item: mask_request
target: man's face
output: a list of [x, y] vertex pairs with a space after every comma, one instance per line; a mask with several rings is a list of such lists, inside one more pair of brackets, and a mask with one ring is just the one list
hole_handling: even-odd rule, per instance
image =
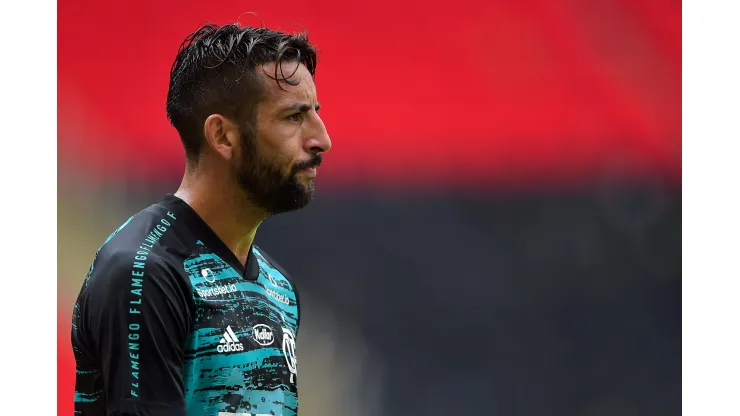
[[262, 101], [257, 105], [255, 131], [251, 132], [242, 127], [241, 153], [231, 166], [239, 185], [247, 194], [253, 202], [270, 214], [275, 214], [302, 208], [311, 201], [314, 189], [313, 180], [322, 161], [321, 153], [328, 151], [332, 145], [324, 125], [317, 112], [319, 107], [314, 82], [305, 65], [300, 65], [296, 72], [296, 62], [283, 62], [282, 67], [285, 77], [295, 72], [290, 79], [294, 86], [281, 81], [282, 90], [268, 75], [274, 76], [276, 64], [268, 64], [256, 69], [264, 84], [265, 94]]

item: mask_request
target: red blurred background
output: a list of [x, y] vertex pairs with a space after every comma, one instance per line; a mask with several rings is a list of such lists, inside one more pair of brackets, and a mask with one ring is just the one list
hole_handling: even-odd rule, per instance
[[[216, 8], [200, 2], [143, 1], [108, 3], [80, 0], [59, 3], [59, 129], [64, 140], [80, 140], [75, 146], [60, 146], [60, 150], [85, 151], [60, 156], [100, 170], [106, 174], [149, 175], [162, 169], [180, 169], [180, 143], [165, 117], [164, 104], [170, 67], [180, 41], [204, 20], [225, 23], [239, 19], [245, 24], [261, 24], [257, 18], [244, 12], [257, 11], [268, 27], [294, 29], [293, 20], [310, 29], [310, 37], [321, 49], [317, 82], [325, 120], [337, 142], [324, 180], [344, 186], [360, 172], [373, 180], [394, 184], [405, 181], [521, 181], [584, 178], [626, 154], [634, 161], [630, 172], [680, 175], [681, 95], [681, 2], [663, 0], [553, 1], [542, 0], [472, 1], [277, 2], [221, 1]], [[71, 139], [64, 132], [81, 128], [90, 133]], [[93, 134], [110, 140], [90, 140]], [[419, 163], [431, 168], [418, 170]]]

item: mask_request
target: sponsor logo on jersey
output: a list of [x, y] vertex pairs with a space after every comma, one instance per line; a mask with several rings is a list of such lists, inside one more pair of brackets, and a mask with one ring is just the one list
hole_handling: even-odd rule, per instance
[[227, 326], [225, 333], [223, 335], [219, 345], [217, 346], [217, 350], [219, 353], [238, 352], [244, 350], [243, 344], [239, 340], [233, 331], [230, 326]]
[[269, 346], [274, 342], [274, 338], [272, 330], [266, 325], [262, 324], [258, 324], [253, 327], [253, 336], [255, 340], [259, 345], [264, 346]]
[[216, 278], [214, 274], [211, 270], [210, 268], [205, 268], [201, 270], [201, 274], [204, 279], [209, 283], [214, 283], [216, 279]]
[[297, 367], [297, 361], [295, 351], [295, 337], [294, 333], [290, 330], [282, 327], [283, 335], [283, 340], [282, 347], [284, 355], [288, 368], [291, 373], [290, 380], [292, 383], [296, 383]]
[[284, 304], [288, 306], [290, 306], [290, 301], [288, 297], [268, 288], [265, 288], [266, 293], [271, 297], [275, 299], [279, 302]]
[[277, 287], [279, 286], [277, 282], [269, 272], [265, 272], [267, 278], [270, 282], [272, 285]]
[[220, 295], [225, 294], [229, 294], [237, 291], [235, 284], [224, 285], [216, 286], [212, 288], [202, 290], [196, 288], [196, 293], [201, 297], [205, 299], [212, 296]]
[[[200, 297], [205, 299], [209, 297], [214, 296], [232, 293], [237, 291], [235, 284], [225, 284], [223, 285], [219, 285], [206, 289], [200, 289], [196, 288], [196, 292]], [[213, 283], [216, 281], [216, 277], [210, 268], [205, 268], [201, 270], [201, 276], [209, 283]]]

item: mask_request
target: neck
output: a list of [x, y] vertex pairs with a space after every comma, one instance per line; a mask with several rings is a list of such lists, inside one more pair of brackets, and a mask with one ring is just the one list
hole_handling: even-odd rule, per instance
[[264, 211], [250, 203], [242, 191], [237, 189], [226, 180], [217, 180], [193, 173], [187, 172], [184, 177], [181, 185], [175, 195], [189, 205], [206, 223], [243, 264], [245, 264], [256, 234], [257, 229], [261, 223], [267, 216]]

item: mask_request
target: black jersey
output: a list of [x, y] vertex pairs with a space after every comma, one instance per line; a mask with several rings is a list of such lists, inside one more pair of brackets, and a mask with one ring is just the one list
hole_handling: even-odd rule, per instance
[[98, 251], [86, 277], [73, 311], [72, 342], [77, 365], [75, 404], [75, 415], [171, 415], [175, 416], [274, 415], [297, 415], [297, 393], [295, 339], [299, 323], [299, 309], [297, 292], [287, 273], [256, 246], [252, 247], [245, 267], [196, 213], [178, 197], [168, 195], [165, 199], [129, 219], [111, 235]]

